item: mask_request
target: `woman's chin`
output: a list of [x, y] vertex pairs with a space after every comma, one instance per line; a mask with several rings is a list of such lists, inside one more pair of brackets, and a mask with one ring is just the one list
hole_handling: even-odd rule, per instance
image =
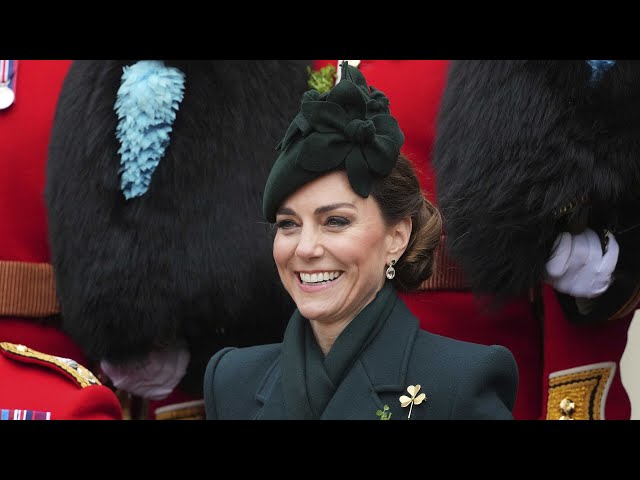
[[298, 303], [298, 309], [302, 316], [310, 320], [320, 320], [327, 317], [331, 315], [331, 312], [335, 311], [335, 306], [334, 308], [333, 303], [330, 307], [325, 301], [321, 303], [316, 301], [306, 301]]

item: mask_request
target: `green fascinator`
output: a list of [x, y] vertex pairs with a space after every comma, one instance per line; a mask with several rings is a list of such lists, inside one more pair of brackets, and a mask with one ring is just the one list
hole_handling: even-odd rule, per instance
[[287, 197], [305, 184], [325, 174], [338, 169], [346, 169], [350, 185], [356, 193], [364, 198], [368, 197], [373, 178], [387, 176], [395, 165], [405, 138], [396, 121], [389, 113], [389, 101], [383, 93], [367, 85], [364, 77], [358, 69], [343, 61], [341, 81], [327, 93], [321, 94], [315, 90], [306, 91], [301, 102], [301, 110], [293, 120], [284, 137], [277, 147], [279, 154], [267, 180], [263, 200], [263, 213], [268, 222], [275, 222], [276, 211]]

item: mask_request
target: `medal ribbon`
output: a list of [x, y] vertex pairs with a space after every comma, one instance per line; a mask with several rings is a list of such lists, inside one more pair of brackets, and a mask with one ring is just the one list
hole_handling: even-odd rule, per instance
[[15, 93], [15, 80], [17, 68], [17, 60], [0, 60], [0, 85], [10, 87]]

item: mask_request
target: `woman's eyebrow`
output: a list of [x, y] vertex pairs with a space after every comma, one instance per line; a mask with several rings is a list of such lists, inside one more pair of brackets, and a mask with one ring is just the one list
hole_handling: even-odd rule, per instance
[[354, 204], [344, 202], [342, 203], [337, 203], [319, 207], [314, 211], [314, 214], [317, 215], [321, 214], [340, 208], [350, 208], [355, 210], [357, 209]]
[[277, 210], [276, 215], [295, 215], [295, 211], [293, 209], [286, 207], [281, 207]]
[[[355, 210], [357, 209], [355, 205], [345, 202], [339, 203], [331, 204], [319, 207], [315, 209], [314, 214], [318, 215], [340, 208], [349, 208]], [[292, 216], [296, 214], [294, 210], [288, 207], [282, 207], [277, 210], [276, 214], [279, 215], [292, 215]]]

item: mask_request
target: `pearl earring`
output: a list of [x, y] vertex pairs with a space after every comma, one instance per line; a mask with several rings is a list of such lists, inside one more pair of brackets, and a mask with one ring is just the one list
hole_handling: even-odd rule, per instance
[[390, 280], [394, 278], [395, 276], [395, 272], [394, 265], [396, 264], [396, 260], [394, 259], [393, 258], [390, 262], [389, 266], [386, 270], [386, 277]]

